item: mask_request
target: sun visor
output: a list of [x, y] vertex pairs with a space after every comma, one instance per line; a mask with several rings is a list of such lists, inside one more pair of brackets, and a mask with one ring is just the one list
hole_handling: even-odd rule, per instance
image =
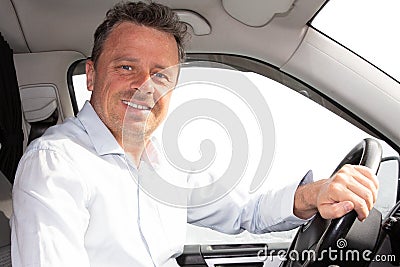
[[55, 86], [50, 84], [33, 85], [25, 86], [20, 87], [20, 93], [25, 120], [29, 122], [35, 122], [44, 120], [50, 117], [54, 112], [57, 108], [57, 94]]
[[223, 7], [228, 14], [237, 20], [249, 26], [254, 27], [258, 27], [265, 26], [274, 16], [276, 14], [288, 12], [292, 6], [295, 0], [255, 0], [251, 1], [235, 0], [222, 0]]

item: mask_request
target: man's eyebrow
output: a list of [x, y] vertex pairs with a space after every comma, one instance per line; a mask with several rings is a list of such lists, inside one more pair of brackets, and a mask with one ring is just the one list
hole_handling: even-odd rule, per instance
[[177, 65], [174, 65], [168, 66], [164, 65], [156, 64], [155, 67], [156, 68], [164, 70], [170, 69], [174, 67], [175, 66]]
[[[112, 60], [114, 62], [119, 62], [123, 61], [132, 62], [138, 62], [141, 60], [137, 58], [130, 57], [120, 56], [122, 57], [118, 57]], [[153, 67], [158, 68], [164, 70], [165, 70], [174, 66], [176, 65], [169, 66], [160, 64], [157, 64]]]
[[132, 62], [137, 62], [141, 61], [137, 58], [129, 57], [121, 56], [123, 57], [118, 57], [112, 60], [115, 62], [125, 61]]

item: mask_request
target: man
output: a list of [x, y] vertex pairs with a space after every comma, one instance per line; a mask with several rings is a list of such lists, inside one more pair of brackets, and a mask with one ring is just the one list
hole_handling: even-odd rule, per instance
[[228, 196], [212, 204], [187, 210], [167, 205], [156, 200], [141, 190], [139, 183], [153, 179], [155, 172], [164, 172], [164, 160], [150, 136], [164, 119], [167, 111], [171, 92], [177, 81], [180, 62], [183, 58], [183, 43], [186, 33], [185, 27], [169, 8], [155, 3], [147, 4], [138, 2], [119, 4], [109, 11], [105, 20], [95, 32], [95, 40], [91, 58], [86, 65], [88, 91], [92, 91], [91, 101], [87, 102], [76, 118], [69, 119], [61, 125], [50, 128], [45, 135], [31, 144], [20, 162], [13, 190], [14, 212], [12, 219], [12, 266], [176, 266], [175, 257], [182, 252], [185, 236], [185, 223], [189, 222], [228, 233], [236, 233], [245, 230], [256, 233], [290, 229], [303, 223], [318, 211], [326, 218], [337, 218], [355, 208], [361, 221], [366, 217], [376, 199], [378, 185], [376, 178], [368, 168], [357, 166], [345, 166], [335, 175], [329, 179], [312, 182], [309, 174], [303, 179], [300, 186], [296, 184], [249, 199], [247, 203], [239, 203]]

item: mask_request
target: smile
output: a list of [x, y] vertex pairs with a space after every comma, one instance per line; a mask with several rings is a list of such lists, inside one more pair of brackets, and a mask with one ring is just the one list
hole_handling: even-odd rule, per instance
[[134, 103], [127, 101], [123, 100], [122, 102], [130, 107], [137, 109], [144, 110], [150, 110], [150, 107], [145, 106]]

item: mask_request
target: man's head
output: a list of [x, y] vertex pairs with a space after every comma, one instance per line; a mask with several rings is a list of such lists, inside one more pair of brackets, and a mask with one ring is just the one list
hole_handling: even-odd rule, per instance
[[185, 42], [188, 35], [187, 32], [187, 25], [179, 20], [179, 17], [168, 7], [157, 3], [131, 2], [124, 3], [123, 2], [116, 4], [116, 5], [106, 13], [106, 18], [97, 28], [94, 35], [94, 42], [91, 59], [95, 64], [102, 51], [104, 43], [108, 36], [115, 26], [123, 22], [128, 22], [156, 29], [160, 31], [168, 33], [174, 36], [178, 49], [180, 61], [183, 61], [185, 56], [184, 47]]
[[88, 90], [92, 91], [91, 103], [100, 118], [110, 130], [120, 144], [126, 147], [126, 135], [136, 140], [140, 138], [146, 139], [164, 119], [167, 112], [170, 96], [170, 92], [176, 84], [179, 70], [179, 64], [184, 57], [183, 44], [186, 34], [186, 27], [168, 7], [154, 3], [146, 4], [141, 2], [118, 4], [108, 11], [106, 19], [97, 29], [95, 33], [95, 42], [92, 54], [92, 59], [87, 61], [86, 65], [87, 81]]

